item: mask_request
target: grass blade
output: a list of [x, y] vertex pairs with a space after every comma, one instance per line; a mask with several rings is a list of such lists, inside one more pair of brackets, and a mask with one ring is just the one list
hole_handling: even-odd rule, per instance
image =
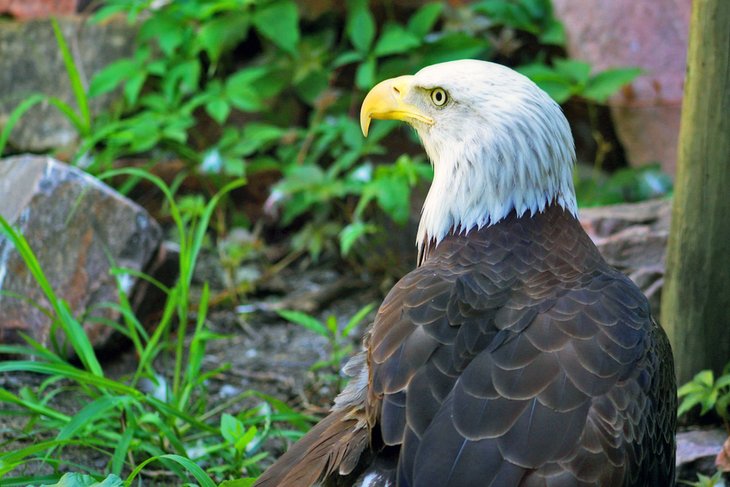
[[33, 106], [46, 100], [46, 96], [39, 94], [35, 94], [28, 97], [15, 108], [10, 114], [0, 135], [0, 155], [3, 154], [8, 139], [14, 127], [22, 116]]
[[83, 407], [77, 414], [73, 416], [66, 426], [60, 430], [57, 436], [57, 440], [66, 440], [71, 438], [82, 428], [92, 424], [101, 416], [111, 409], [125, 405], [130, 402], [131, 398], [126, 396], [102, 396]]
[[91, 124], [91, 120], [86, 91], [84, 87], [74, 59], [60, 29], [57, 19], [51, 18], [52, 27], [62, 56], [71, 87], [76, 99], [80, 114], [80, 118], [82, 123], [80, 133], [85, 136], [90, 132]]
[[103, 376], [103, 372], [88, 337], [79, 322], [72, 316], [67, 304], [58, 298], [46, 277], [33, 251], [24, 237], [17, 231], [0, 215], [0, 233], [5, 233], [21, 256], [29, 270], [51, 304], [59, 320], [59, 323], [77, 355], [87, 369], [97, 376]]
[[168, 460], [176, 462], [185, 468], [188, 472], [192, 474], [202, 487], [216, 487], [215, 483], [199, 466], [189, 459], [178, 455], [170, 454], [166, 454], [150, 458], [141, 463], [137, 468], [135, 468], [127, 479], [127, 484], [130, 485], [134, 479], [146, 465], [154, 461], [158, 461]]

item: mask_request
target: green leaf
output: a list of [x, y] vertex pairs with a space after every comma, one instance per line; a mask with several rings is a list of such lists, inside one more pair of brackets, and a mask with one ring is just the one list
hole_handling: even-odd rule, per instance
[[376, 62], [374, 57], [370, 57], [364, 62], [359, 65], [356, 71], [355, 82], [356, 86], [361, 89], [366, 90], [372, 87], [375, 83], [375, 76]]
[[94, 97], [112, 91], [131, 76], [137, 74], [137, 63], [131, 59], [122, 59], [111, 63], [98, 72], [91, 80], [88, 92], [89, 97]]
[[348, 15], [346, 29], [347, 36], [355, 49], [364, 55], [368, 53], [375, 37], [376, 26], [374, 18], [368, 6], [368, 0], [348, 0]]
[[126, 81], [123, 92], [128, 104], [132, 106], [136, 105], [140, 93], [147, 78], [147, 72], [140, 70]]
[[384, 30], [377, 42], [374, 49], [374, 54], [379, 57], [407, 52], [421, 44], [420, 39], [416, 37], [411, 33], [398, 24], [392, 23], [385, 24]]
[[245, 451], [250, 443], [255, 439], [258, 429], [254, 426], [250, 426], [245, 432], [245, 433], [238, 438], [234, 445], [235, 449], [239, 452]]
[[258, 32], [280, 48], [292, 54], [296, 54], [296, 49], [300, 35], [298, 22], [299, 18], [296, 3], [291, 0], [280, 0], [257, 8], [253, 15], [252, 21]]
[[229, 444], [233, 445], [245, 434], [245, 427], [242, 422], [235, 417], [225, 412], [221, 417], [220, 430], [223, 437]]
[[564, 27], [562, 23], [555, 19], [550, 19], [547, 26], [538, 37], [540, 43], [548, 45], [565, 46], [567, 40]]
[[378, 177], [370, 184], [374, 185], [376, 200], [378, 204], [396, 223], [403, 224], [407, 221], [409, 214], [409, 200], [410, 190], [406, 180], [393, 175], [389, 175], [382, 177]]
[[407, 26], [407, 28], [410, 33], [418, 38], [422, 38], [432, 30], [440, 15], [443, 10], [444, 4], [435, 2], [424, 5], [410, 17]]
[[151, 15], [140, 28], [139, 33], [139, 40], [144, 41], [152, 39], [156, 39], [162, 51], [168, 58], [172, 58], [175, 50], [184, 42], [184, 36], [186, 25], [172, 16], [161, 13], [158, 15]]
[[371, 303], [361, 308], [355, 315], [353, 315], [345, 326], [342, 331], [342, 335], [346, 337], [349, 336], [353, 329], [375, 308], [376, 304], [375, 303]]
[[264, 107], [262, 94], [256, 89], [256, 82], [269, 74], [269, 69], [262, 67], [253, 67], [240, 70], [231, 76], [226, 81], [225, 92], [231, 104], [237, 108], [244, 111], [251, 112], [259, 111]]
[[343, 256], [347, 256], [349, 253], [353, 245], [363, 236], [367, 234], [371, 234], [377, 232], [377, 226], [360, 221], [356, 221], [343, 228], [339, 235], [340, 243], [340, 251]]
[[361, 52], [355, 51], [347, 51], [337, 56], [333, 62], [332, 61], [332, 66], [335, 68], [350, 64], [354, 62], [360, 61], [364, 58]]
[[328, 337], [329, 334], [325, 326], [317, 319], [305, 313], [292, 310], [276, 310], [277, 314], [283, 318], [291, 322], [301, 326], [323, 337]]
[[203, 25], [200, 29], [198, 36], [199, 41], [213, 63], [216, 64], [223, 53], [233, 48], [240, 42], [245, 39], [248, 33], [249, 23], [248, 18], [239, 12], [232, 12], [226, 15], [218, 17]]
[[605, 102], [609, 97], [618, 91], [621, 87], [630, 83], [642, 73], [641, 68], [625, 68], [621, 69], [612, 69], [604, 71], [591, 78], [582, 94], [586, 98], [601, 103]]
[[574, 84], [581, 85], [585, 85], [589, 79], [591, 68], [590, 64], [586, 62], [572, 59], [555, 59], [553, 62], [556, 71], [568, 79]]
[[208, 102], [205, 107], [206, 111], [214, 120], [220, 124], [223, 124], [227, 119], [230, 112], [230, 106], [224, 99], [220, 98], [215, 98]]
[[117, 475], [111, 474], [100, 482], [97, 481], [91, 476], [78, 473], [65, 473], [57, 483], [53, 484], [44, 484], [44, 487], [124, 487], [124, 482]]
[[424, 54], [421, 65], [427, 65], [459, 59], [479, 58], [488, 47], [487, 41], [462, 32], [451, 32], [440, 36], [434, 39], [427, 41], [423, 50]]
[[533, 63], [526, 65], [520, 66], [517, 71], [528, 77], [553, 98], [556, 102], [561, 103], [565, 102], [572, 94], [572, 84], [569, 78], [564, 74], [560, 73], [546, 65], [541, 63]]

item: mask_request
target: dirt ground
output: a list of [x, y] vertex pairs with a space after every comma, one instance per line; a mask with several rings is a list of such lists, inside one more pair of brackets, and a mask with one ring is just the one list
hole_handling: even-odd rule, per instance
[[[211, 310], [208, 316], [209, 331], [227, 337], [209, 341], [202, 368], [207, 371], [229, 364], [228, 368], [209, 379], [206, 384], [209, 406], [228, 404], [223, 411], [233, 415], [258, 404], [262, 400], [253, 398], [237, 401], [237, 397], [248, 391], [257, 391], [281, 399], [297, 410], [313, 416], [325, 414], [337, 392], [336, 384], [309, 370], [311, 365], [330, 356], [329, 344], [326, 339], [300, 326], [286, 322], [273, 310], [278, 309], [296, 309], [303, 310], [322, 320], [334, 314], [342, 325], [366, 304], [381, 301], [382, 295], [373, 284], [359, 276], [347, 275], [331, 266], [318, 267], [285, 269], [263, 292], [233, 309], [229, 306]], [[135, 371], [138, 357], [129, 345], [121, 343], [99, 354], [105, 373], [110, 378], [123, 380]], [[0, 444], [5, 452], [27, 446], [31, 443], [54, 438], [29, 438], [22, 432], [28, 420], [25, 416], [0, 415]], [[36, 391], [47, 377], [29, 373], [0, 374], [0, 386], [16, 394], [24, 387]], [[62, 456], [70, 462], [104, 471], [108, 457], [92, 450], [66, 447]], [[60, 393], [53, 399], [53, 407], [70, 414], [82, 407], [76, 395]], [[49, 474], [53, 473], [52, 467], [39, 460], [12, 472], [12, 477]], [[372, 319], [372, 312], [352, 335], [352, 344], [357, 350], [363, 332]], [[215, 269], [201, 269], [197, 281], [216, 273]], [[160, 361], [154, 365], [157, 371], [171, 370], [171, 366]], [[271, 445], [274, 450], [284, 448], [283, 444]], [[162, 484], [153, 480], [154, 485]]]

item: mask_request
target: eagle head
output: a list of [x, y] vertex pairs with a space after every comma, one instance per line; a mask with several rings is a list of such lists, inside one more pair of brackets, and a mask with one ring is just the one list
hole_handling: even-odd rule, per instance
[[543, 211], [550, 204], [557, 204], [575, 215], [577, 211], [572, 175], [575, 153], [570, 127], [558, 104], [528, 78], [506, 67], [493, 63], [475, 60], [460, 60], [428, 66], [415, 74], [385, 80], [374, 87], [364, 99], [360, 116], [361, 128], [366, 137], [372, 119], [394, 119], [407, 122], [416, 130], [434, 167], [434, 179], [424, 204], [417, 239], [420, 251], [429, 241], [438, 244], [448, 233], [463, 233], [499, 222], [513, 211], [519, 216]]

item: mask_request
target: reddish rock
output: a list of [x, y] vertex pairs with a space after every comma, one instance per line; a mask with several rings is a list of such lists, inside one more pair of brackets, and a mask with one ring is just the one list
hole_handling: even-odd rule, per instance
[[66, 15], [70, 15], [77, 12], [78, 0], [0, 0], [0, 14], [7, 14], [20, 20], [25, 20], [39, 18], [46, 18], [51, 16]]
[[[21, 232], [32, 248], [51, 286], [60, 298], [67, 301], [73, 314], [81, 322], [94, 345], [103, 345], [113, 332], [111, 328], [98, 319], [117, 320], [118, 314], [102, 304], [117, 301], [117, 280], [109, 273], [112, 266], [142, 270], [159, 245], [161, 230], [142, 208], [82, 171], [46, 157], [21, 156], [0, 160], [0, 215]], [[52, 320], [42, 309], [49, 309], [49, 303], [16, 249], [4, 235], [0, 235], [0, 343], [24, 343], [19, 333], [25, 333], [45, 345], [52, 344], [51, 329]], [[119, 280], [126, 291], [130, 291], [136, 279], [122, 275]], [[64, 343], [61, 331], [56, 329], [55, 342]], [[68, 354], [68, 348], [61, 353]]]
[[730, 438], [727, 438], [723, 444], [722, 449], [717, 455], [715, 462], [718, 469], [723, 472], [730, 472]]
[[553, 0], [556, 15], [566, 26], [569, 56], [590, 62], [596, 71], [618, 67], [639, 66], [646, 72], [609, 101], [617, 132], [632, 164], [637, 165], [659, 161], [667, 172], [674, 173], [676, 154], [691, 8], [691, 0], [646, 0], [638, 2], [634, 0]]

